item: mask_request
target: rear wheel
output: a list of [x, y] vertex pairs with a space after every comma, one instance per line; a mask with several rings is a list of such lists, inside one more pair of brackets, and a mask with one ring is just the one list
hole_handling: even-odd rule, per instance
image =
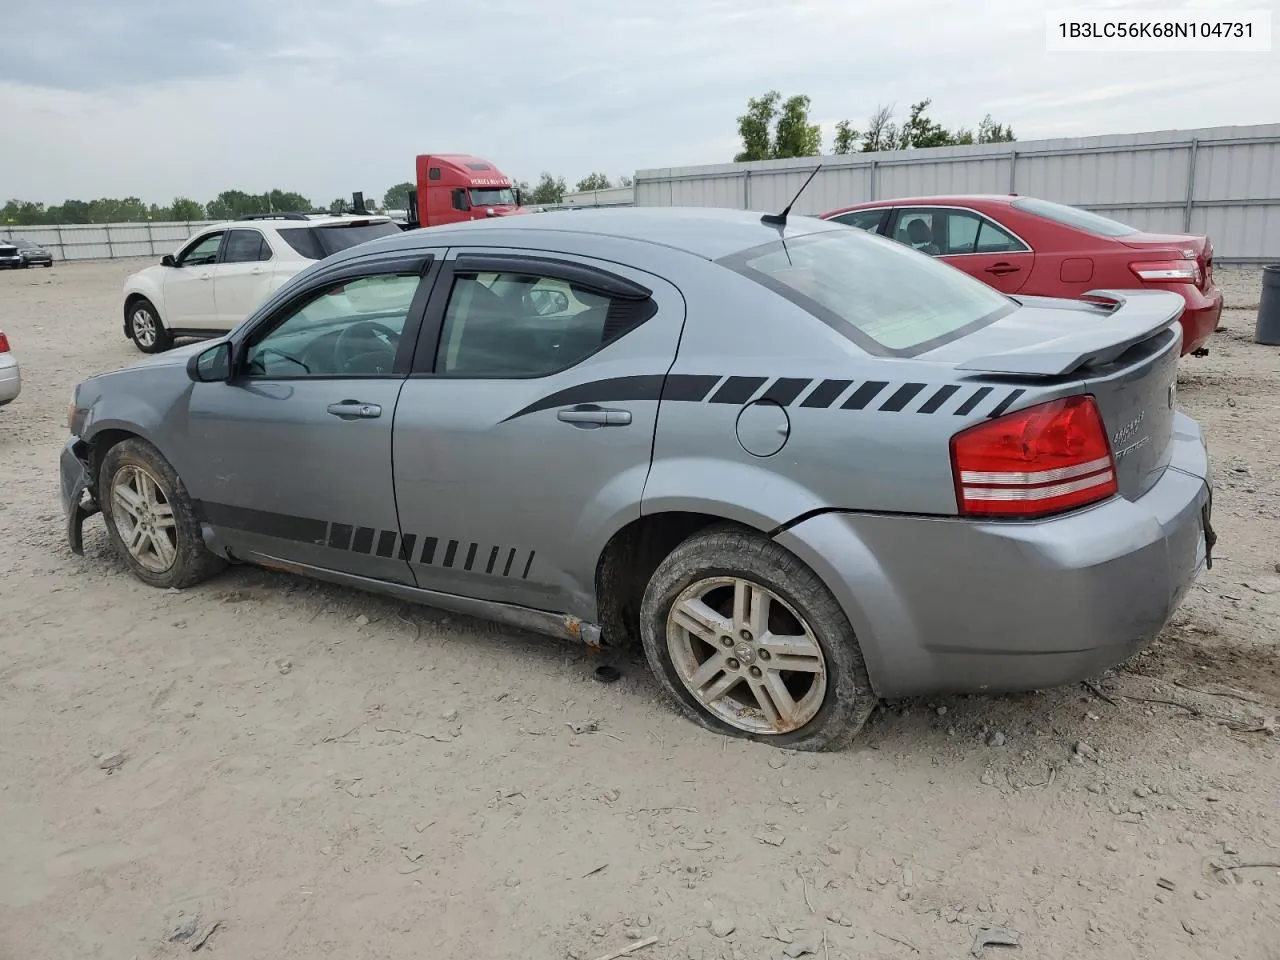
[[845, 747], [863, 726], [876, 704], [858, 644], [844, 612], [819, 578], [797, 558], [760, 533], [721, 526], [699, 534], [679, 545], [657, 568], [647, 588], [641, 610], [640, 626], [646, 655], [662, 686], [687, 716], [710, 730], [797, 750], [827, 750]]
[[138, 578], [153, 586], [168, 588], [191, 586], [212, 576], [225, 568], [225, 561], [206, 549], [191, 500], [177, 473], [152, 445], [136, 437], [111, 447], [103, 459], [99, 475], [98, 497], [113, 547]]
[[130, 336], [140, 350], [146, 353], [157, 353], [168, 349], [172, 344], [172, 337], [163, 325], [153, 304], [145, 298], [138, 298], [130, 302], [126, 309], [126, 315]]

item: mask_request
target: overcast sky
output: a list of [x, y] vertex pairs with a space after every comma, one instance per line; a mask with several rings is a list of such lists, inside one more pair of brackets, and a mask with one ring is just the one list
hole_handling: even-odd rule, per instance
[[[6, 4], [0, 27], [0, 196], [42, 201], [132, 195], [163, 204], [182, 194], [205, 202], [226, 188], [297, 190], [322, 203], [357, 189], [379, 196], [388, 185], [411, 178], [417, 152], [469, 152], [488, 158], [513, 177], [532, 181], [545, 169], [574, 181], [594, 169], [616, 176], [643, 168], [729, 161], [737, 148], [736, 121], [748, 98], [771, 88], [809, 95], [829, 148], [835, 121], [848, 117], [859, 127], [878, 104], [896, 104], [902, 114], [914, 99], [933, 98], [933, 117], [948, 126], [975, 125], [985, 112], [1013, 126], [1019, 139], [1270, 122], [1280, 119], [1280, 53], [1045, 53], [1045, 11], [1072, 5], [1044, 0], [602, 0], [321, 0], [51, 0]], [[1277, 0], [1200, 0], [1198, 9], [1277, 9]], [[1178, 1], [1086, 2], [1075, 6], [1172, 9]]]

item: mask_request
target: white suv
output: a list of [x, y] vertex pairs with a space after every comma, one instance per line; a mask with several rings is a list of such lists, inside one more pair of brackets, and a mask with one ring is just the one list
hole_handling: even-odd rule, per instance
[[131, 276], [124, 285], [124, 333], [146, 354], [168, 350], [175, 337], [209, 338], [228, 332], [285, 282], [316, 261], [365, 241], [401, 232], [389, 217], [364, 215], [327, 216], [290, 213], [255, 216], [206, 228], [189, 239], [174, 255], [166, 255], [159, 266], [148, 267]]

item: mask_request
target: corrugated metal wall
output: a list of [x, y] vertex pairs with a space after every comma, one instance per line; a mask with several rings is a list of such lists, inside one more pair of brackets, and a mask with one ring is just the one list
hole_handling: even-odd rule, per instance
[[938, 194], [1014, 192], [1084, 207], [1153, 232], [1209, 233], [1214, 242], [1217, 260], [1244, 262], [1280, 261], [1280, 124], [1273, 124], [954, 147], [638, 171], [634, 183], [636, 206], [719, 206], [778, 212], [789, 202], [820, 158], [824, 167], [794, 207], [797, 214], [813, 214], [867, 200]]
[[565, 193], [562, 205], [573, 207], [630, 206], [634, 204], [634, 191], [632, 186], [622, 186], [602, 190]]
[[159, 256], [173, 252], [198, 229], [219, 221], [94, 224], [19, 227], [7, 226], [0, 230], [0, 237], [22, 237], [39, 244], [50, 250], [56, 260], [106, 259]]

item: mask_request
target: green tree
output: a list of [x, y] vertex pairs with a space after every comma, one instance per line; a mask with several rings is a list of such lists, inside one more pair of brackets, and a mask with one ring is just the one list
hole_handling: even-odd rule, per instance
[[415, 192], [417, 184], [407, 181], [392, 186], [386, 190], [383, 196], [383, 209], [397, 209], [402, 210], [407, 209], [409, 201], [409, 195]]
[[772, 143], [772, 132], [782, 94], [772, 89], [760, 97], [749, 98], [746, 112], [737, 118], [738, 128], [743, 148], [734, 158], [734, 162], [745, 162], [768, 159], [773, 156]]
[[[961, 127], [952, 132], [926, 115], [932, 102], [929, 98], [913, 104], [906, 120], [900, 125], [893, 123], [893, 107], [880, 106], [869, 120], [867, 130], [861, 135], [863, 152], [899, 150], [979, 143], [1009, 142], [1015, 139], [1011, 126], [996, 124], [988, 113], [979, 124], [976, 135], [970, 128]], [[837, 152], [839, 152], [841, 124], [847, 129], [847, 120], [837, 124]]]
[[185, 197], [175, 197], [169, 209], [169, 216], [176, 221], [193, 221], [205, 219], [205, 207], [198, 202]]
[[327, 209], [328, 213], [336, 216], [342, 214], [348, 205], [348, 201], [343, 198], [337, 198], [330, 202]]
[[836, 133], [833, 152], [838, 155], [851, 154], [861, 138], [861, 134], [851, 126], [848, 120], [841, 120], [836, 125]]
[[1010, 125], [1002, 125], [994, 122], [988, 112], [979, 124], [977, 143], [1015, 142], [1016, 138]]
[[544, 171], [540, 176], [538, 184], [532, 189], [531, 202], [540, 205], [549, 205], [562, 203], [567, 189], [566, 180], [562, 177], [554, 177], [548, 172]]
[[603, 190], [611, 189], [613, 185], [609, 178], [605, 174], [601, 173], [593, 172], [577, 182], [575, 189], [579, 192]]
[[634, 181], [632, 177], [627, 175], [620, 175], [618, 179], [618, 186], [623, 187], [631, 187], [634, 185]]
[[776, 124], [772, 156], [776, 158], [784, 158], [818, 156], [821, 151], [821, 131], [819, 125], [810, 123], [809, 119], [810, 99], [807, 95], [794, 95], [784, 103]]

